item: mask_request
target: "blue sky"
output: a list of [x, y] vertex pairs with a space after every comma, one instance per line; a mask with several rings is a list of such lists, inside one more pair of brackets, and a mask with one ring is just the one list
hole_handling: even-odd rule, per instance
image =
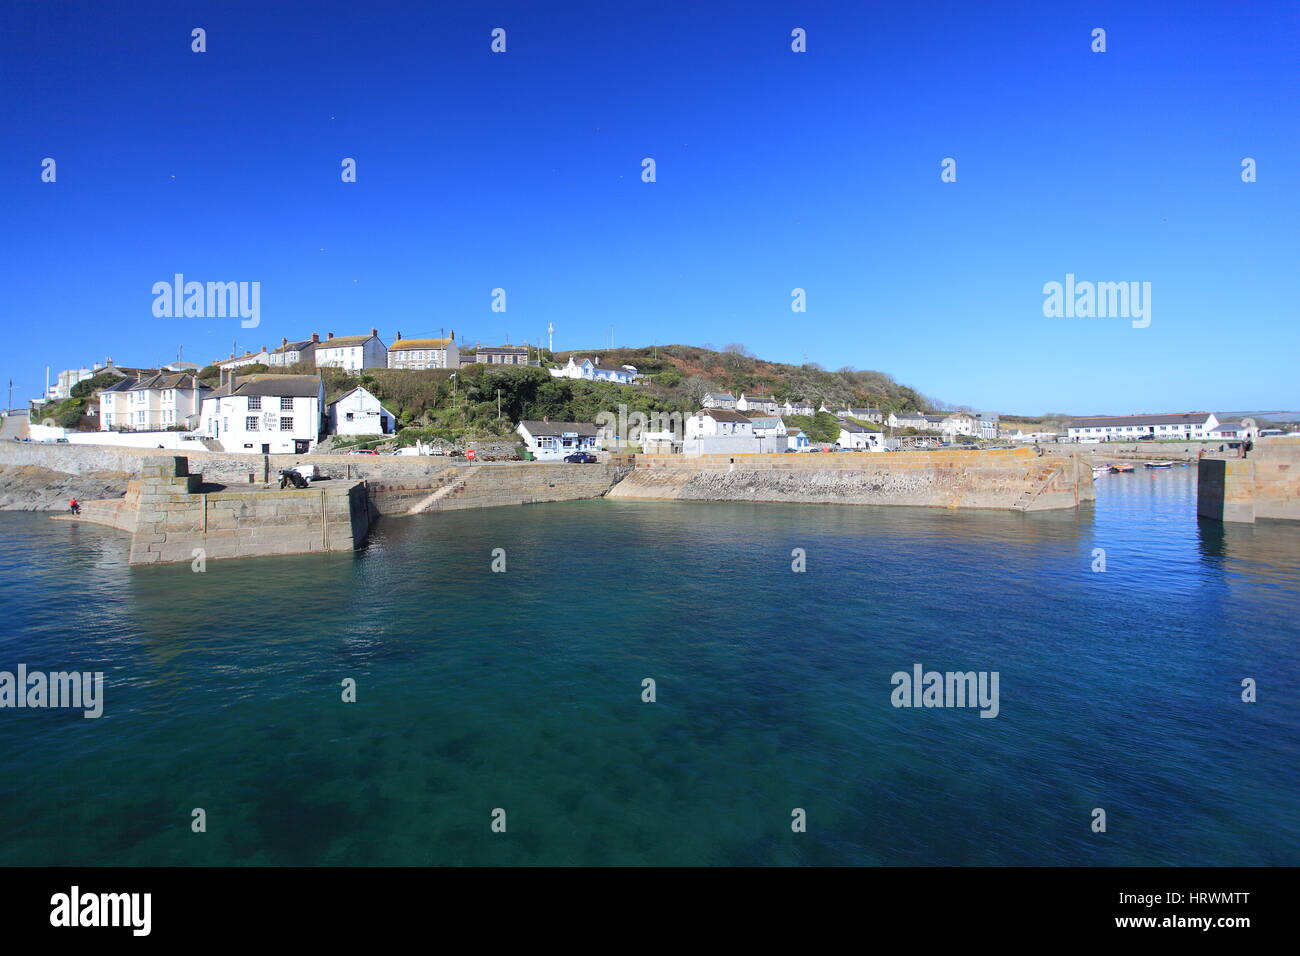
[[[1295, 408], [1300, 232], [1300, 3], [408, 3], [82, 2], [11, 0], [0, 7], [0, 203], [6, 342], [0, 374], [15, 381], [15, 403], [40, 393], [45, 373], [111, 357], [127, 366], [212, 358], [313, 332], [435, 334], [446, 327], [468, 342], [537, 341], [554, 322], [556, 349], [741, 342], [765, 359], [878, 369], [943, 401], [1019, 413]], [[247, 331], [231, 318], [154, 318], [151, 287], [178, 272], [193, 280], [261, 282], [261, 327]], [[1044, 318], [1042, 285], [1070, 273], [1082, 280], [1151, 282], [1151, 326], [1136, 330], [1127, 319]], [[507, 30], [507, 53], [489, 52], [492, 28]], [[792, 28], [807, 30], [808, 53], [790, 52]], [[357, 159], [358, 182], [340, 182], [342, 158]], [[42, 158], [57, 159], [57, 183], [40, 182]], [[190, 52], [192, 28], [207, 30], [207, 53]], [[957, 159], [957, 183], [939, 181], [944, 157]], [[807, 289], [808, 312], [790, 312], [794, 287]], [[1258, 182], [1241, 182], [1242, 158], [1258, 161]], [[1107, 30], [1107, 53], [1090, 51], [1092, 28]], [[641, 182], [642, 158], [656, 159], [657, 183]], [[490, 311], [494, 287], [507, 290], [507, 312]]]

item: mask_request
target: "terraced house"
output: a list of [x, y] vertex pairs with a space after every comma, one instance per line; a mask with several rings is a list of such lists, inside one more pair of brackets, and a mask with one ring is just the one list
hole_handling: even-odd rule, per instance
[[316, 367], [334, 367], [352, 371], [371, 368], [388, 368], [388, 348], [379, 338], [377, 329], [372, 328], [369, 335], [359, 335], [335, 337], [333, 332], [328, 333], [326, 339], [316, 343], [313, 351]]
[[395, 342], [388, 350], [388, 367], [396, 369], [454, 369], [460, 367], [459, 349], [454, 339], [454, 329], [448, 338], [427, 338], [403, 339], [401, 333], [397, 332]]
[[282, 338], [282, 345], [269, 353], [267, 364], [272, 367], [287, 367], [310, 359], [316, 346], [320, 342], [318, 333], [313, 333], [310, 339], [291, 342], [286, 338]]
[[165, 373], [161, 372], [125, 378], [98, 392], [100, 431], [159, 431], [171, 429], [192, 429], [198, 424], [201, 411], [201, 400], [213, 390], [191, 373]]

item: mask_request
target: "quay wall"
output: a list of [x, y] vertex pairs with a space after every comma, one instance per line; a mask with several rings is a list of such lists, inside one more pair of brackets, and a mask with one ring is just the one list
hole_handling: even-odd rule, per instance
[[1221, 521], [1251, 523], [1258, 519], [1300, 520], [1300, 441], [1284, 438], [1266, 438], [1256, 442], [1247, 458], [1202, 458], [1198, 465], [1197, 511], [1199, 516]]
[[131, 564], [191, 562], [196, 549], [202, 549], [204, 560], [356, 549], [363, 543], [369, 530], [369, 513], [363, 482], [339, 482], [298, 490], [262, 489], [207, 493], [202, 476], [189, 474], [184, 457], [173, 457], [169, 460], [158, 458], [145, 463], [137, 488], [137, 504], [129, 558]]
[[1086, 455], [1038, 456], [1031, 448], [983, 451], [952, 450], [922, 452], [681, 456], [637, 456], [632, 473], [610, 491], [609, 497], [697, 500], [729, 500], [890, 505], [1035, 511], [1075, 507], [1082, 501], [1095, 499], [1090, 460]]
[[[195, 449], [184, 452], [191, 472], [202, 474], [205, 482], [225, 485], [230, 490], [258, 487], [275, 478], [279, 470], [305, 464], [315, 465], [327, 480], [365, 481], [378, 514], [401, 514], [443, 486], [460, 482], [465, 486], [425, 509], [431, 510], [565, 500], [601, 496], [630, 469], [630, 456], [614, 456], [607, 462], [582, 465], [559, 462], [488, 462], [477, 464], [448, 457], [341, 455], [242, 455]], [[101, 446], [0, 442], [0, 466], [35, 466], [71, 475], [113, 475], [125, 480], [139, 477], [147, 462], [165, 461], [169, 465], [178, 455], [172, 450], [119, 448]]]
[[412, 479], [399, 477], [366, 479], [373, 508], [381, 515], [403, 514], [596, 498], [604, 495], [632, 470], [629, 462], [617, 460], [592, 464], [574, 464], [558, 462], [497, 462], [478, 465], [445, 467], [430, 478]]

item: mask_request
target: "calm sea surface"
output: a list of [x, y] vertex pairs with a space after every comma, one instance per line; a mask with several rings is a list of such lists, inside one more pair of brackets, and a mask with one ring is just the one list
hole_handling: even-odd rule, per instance
[[[159, 568], [128, 569], [125, 534], [30, 514], [0, 513], [0, 669], [102, 670], [107, 677], [105, 716], [91, 721], [72, 711], [0, 709], [0, 864], [1300, 864], [1300, 527], [1278, 523], [1230, 526], [1196, 520], [1194, 469], [1102, 477], [1095, 507], [1030, 516], [842, 506], [595, 501], [459, 512], [382, 522], [365, 552]], [[918, 662], [927, 669], [1000, 672], [1000, 716], [983, 720], [974, 709], [894, 709], [890, 676]], [[1258, 681], [1258, 703], [1240, 702], [1242, 678]], [[1090, 832], [1092, 808], [1107, 810], [1107, 833]], [[207, 810], [207, 833], [190, 832], [193, 808]], [[344, 678], [357, 680], [357, 703], [339, 701]], [[807, 833], [791, 832], [791, 809], [807, 811]], [[506, 573], [491, 573], [492, 549], [506, 549]], [[641, 702], [644, 677], [657, 681], [657, 703]], [[493, 809], [506, 810], [507, 833], [490, 831]], [[793, 548], [805, 549], [807, 573], [791, 572]], [[1105, 549], [1106, 573], [1093, 572], [1094, 548]]]

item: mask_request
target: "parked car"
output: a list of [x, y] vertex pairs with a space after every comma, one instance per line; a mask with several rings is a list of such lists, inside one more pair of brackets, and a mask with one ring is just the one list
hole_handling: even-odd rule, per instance
[[349, 455], [378, 455], [378, 451], [373, 449], [354, 449], [346, 452]]
[[564, 459], [565, 462], [574, 463], [596, 463], [597, 459], [594, 455], [584, 452], [579, 452], [566, 456]]

